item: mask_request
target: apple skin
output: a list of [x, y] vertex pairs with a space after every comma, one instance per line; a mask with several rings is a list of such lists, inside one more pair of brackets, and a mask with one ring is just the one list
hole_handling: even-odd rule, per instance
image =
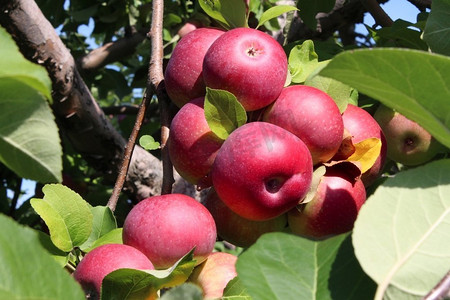
[[144, 253], [152, 262], [156, 269], [162, 269], [170, 267], [183, 256], [195, 247], [194, 254], [194, 258], [199, 265], [213, 250], [217, 235], [215, 223], [213, 218], [209, 212], [203, 205], [187, 195], [179, 194], [166, 194], [168, 195], [154, 196], [143, 200], [133, 207], [126, 217], [123, 227], [123, 243], [132, 246]]
[[202, 288], [204, 297], [204, 299], [218, 299], [223, 296], [223, 292], [229, 281], [238, 275], [237, 274], [235, 266], [237, 261], [237, 256], [223, 252], [212, 252], [203, 263], [195, 267], [188, 280], [188, 281], [198, 285]]
[[250, 28], [236, 28], [228, 31], [219, 37], [210, 47], [205, 55], [203, 65], [203, 76], [206, 86], [212, 88], [226, 90], [234, 94], [238, 100], [247, 111], [252, 111], [257, 110], [266, 106], [273, 102], [281, 92], [287, 77], [287, 57], [281, 45], [273, 38], [269, 35], [261, 31]]
[[191, 20], [182, 25], [178, 31], [177, 32], [177, 33], [181, 39], [182, 38], [189, 33], [197, 29], [202, 27], [202, 25], [201, 23], [197, 21]]
[[184, 105], [177, 113], [171, 122], [169, 139], [168, 140], [168, 148], [170, 157], [174, 167], [181, 176], [189, 182], [195, 185], [202, 181], [202, 187], [206, 187], [212, 184], [208, 176], [217, 153], [224, 141], [219, 138], [213, 133], [209, 127], [204, 114], [204, 97], [193, 100]]
[[380, 154], [373, 166], [362, 175], [361, 178], [366, 187], [370, 186], [381, 174], [386, 161], [387, 149], [387, 144], [385, 136], [382, 129], [372, 115], [365, 110], [352, 104], [348, 104], [348, 105], [342, 116], [344, 124], [344, 128], [351, 134], [353, 144], [358, 143], [368, 138], [379, 138], [382, 144]]
[[303, 85], [292, 85], [294, 86], [285, 87], [277, 99], [266, 111], [262, 120], [279, 126], [291, 132], [300, 138], [307, 146], [311, 153], [314, 165], [328, 161], [335, 155], [339, 148], [343, 139], [344, 130], [344, 126], [341, 114], [338, 107], [332, 98], [324, 92], [316, 88]]
[[153, 270], [154, 267], [150, 260], [140, 251], [130, 246], [121, 244], [107, 244], [95, 248], [86, 254], [82, 260], [81, 260], [73, 274], [75, 280], [81, 284], [86, 294], [90, 296], [90, 299], [100, 299], [100, 292], [103, 278], [108, 274], [118, 269], [125, 268], [144, 270]]
[[407, 166], [415, 166], [426, 163], [435, 157], [439, 153], [444, 150], [443, 146], [431, 136], [432, 135], [417, 123], [407, 118], [401, 114], [386, 106], [380, 105], [375, 112], [374, 117], [377, 121], [382, 129], [385, 135], [387, 143], [387, 157], [392, 160]]
[[224, 33], [222, 30], [213, 28], [199, 28], [183, 36], [174, 49], [167, 65], [164, 76], [164, 82], [166, 91], [173, 103], [180, 107], [191, 100], [200, 97], [204, 96], [206, 92], [202, 74], [203, 60], [206, 52], [210, 46], [218, 37]]
[[348, 176], [344, 171], [331, 169], [323, 176], [318, 186], [317, 191], [314, 197], [311, 201], [293, 209], [288, 212], [288, 224], [294, 234], [316, 239], [322, 239], [352, 230], [355, 221], [359, 211], [366, 199], [366, 192], [363, 182], [359, 178], [355, 180]]
[[227, 207], [223, 201], [218, 196], [214, 189], [211, 187], [203, 203], [213, 216], [216, 224], [218, 236], [236, 246], [247, 248], [256, 242], [256, 241], [262, 234], [270, 232], [278, 232], [284, 230], [287, 225], [287, 215], [283, 214], [275, 218], [264, 221], [255, 221], [244, 218], [240, 216]]
[[211, 173], [213, 185], [218, 195], [229, 208], [242, 217], [252, 220], [260, 221], [274, 218], [286, 212], [297, 204], [308, 192], [312, 178], [312, 159], [309, 151], [305, 144], [297, 137], [288, 131], [278, 126], [265, 122], [252, 122], [239, 127], [229, 135], [216, 156]]

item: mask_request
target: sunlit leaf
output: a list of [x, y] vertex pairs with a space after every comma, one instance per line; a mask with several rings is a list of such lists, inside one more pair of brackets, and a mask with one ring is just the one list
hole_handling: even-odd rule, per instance
[[263, 12], [262, 16], [259, 20], [257, 28], [261, 26], [268, 21], [277, 17], [283, 14], [294, 10], [298, 10], [295, 6], [285, 5], [276, 5], [278, 6], [274, 6]]
[[349, 161], [358, 162], [361, 167], [361, 173], [364, 173], [372, 167], [378, 158], [380, 154], [382, 144], [380, 138], [369, 138], [364, 140], [363, 140], [358, 143], [354, 144], [355, 152], [351, 156], [346, 159]]

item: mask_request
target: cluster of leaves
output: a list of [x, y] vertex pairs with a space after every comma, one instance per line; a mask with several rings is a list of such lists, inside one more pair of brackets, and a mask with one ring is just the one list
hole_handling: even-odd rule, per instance
[[[361, 210], [353, 232], [320, 241], [314, 241], [284, 233], [266, 234], [240, 255], [237, 265], [238, 277], [226, 287], [224, 298], [254, 299], [363, 299], [367, 298], [386, 299], [420, 298], [427, 294], [450, 269], [449, 260], [450, 202], [447, 196], [450, 192], [450, 160], [440, 159], [418, 167], [404, 170], [382, 180]], [[450, 65], [450, 25], [447, 17], [450, 12], [450, 3], [446, 0], [434, 0], [431, 13], [419, 15], [416, 25], [397, 20], [391, 28], [371, 29], [371, 36], [377, 45], [397, 47], [345, 51], [337, 42], [327, 44], [304, 41], [284, 46], [289, 55], [290, 83], [315, 86], [331, 95], [343, 112], [348, 103], [370, 105], [381, 103], [393, 108], [423, 126], [443, 145], [450, 147], [450, 112], [448, 108]], [[84, 295], [80, 288], [62, 267], [73, 268], [84, 254], [102, 243], [121, 242], [121, 231], [112, 212], [105, 206], [93, 206], [62, 185], [45, 185], [43, 199], [35, 198], [29, 203], [45, 222], [49, 234], [25, 227], [0, 214], [0, 258], [2, 262], [0, 298], [9, 299], [32, 297], [56, 299], [82, 299]], [[6, 32], [0, 29], [0, 40], [5, 54], [0, 59], [0, 162], [19, 176], [43, 182], [62, 182], [63, 155], [57, 127], [47, 102], [51, 101], [49, 80], [45, 71], [25, 61]], [[58, 8], [50, 19], [56, 27], [61, 26], [67, 43], [80, 50], [86, 42], [76, 34], [78, 26], [93, 18], [96, 24], [93, 36], [99, 41], [113, 40], [124, 26], [148, 27], [148, 1], [112, 1], [112, 5], [103, 5], [101, 1], [79, 1], [72, 3], [68, 11], [63, 8], [65, 1], [40, 1], [42, 9]], [[167, 298], [185, 295], [183, 299], [202, 299], [197, 287], [182, 283], [193, 269], [191, 252], [170, 269], [156, 272], [125, 270], [114, 272], [105, 279], [104, 296], [108, 299], [138, 298], [143, 287], [154, 292], [162, 288], [178, 285], [162, 296]], [[249, 25], [249, 14], [234, 15], [234, 11], [243, 1], [216, 1], [166, 1], [168, 26], [164, 29], [168, 56], [176, 40], [176, 27], [187, 19], [198, 15], [201, 7], [212, 20], [229, 28]], [[138, 82], [138, 71], [148, 59], [148, 48], [112, 70], [107, 70], [92, 81], [91, 87], [101, 89], [101, 77], [107, 85], [116, 73], [130, 88], [133, 81]], [[226, 95], [233, 113], [227, 112], [226, 117], [208, 117], [212, 120], [227, 120], [209, 124], [223, 138], [246, 121], [247, 116], [237, 104], [233, 95]], [[294, 7], [271, 8], [271, 1], [250, 1], [249, 9], [257, 19], [256, 25], [271, 30], [276, 28], [275, 17], [284, 12], [294, 12]], [[299, 1], [300, 13], [305, 22], [315, 24], [311, 14], [323, 8]], [[206, 113], [217, 116], [223, 109], [214, 104], [218, 91], [208, 90]], [[317, 1], [328, 9], [331, 1]], [[362, 101], [362, 96], [371, 98], [367, 103]], [[151, 139], [149, 148], [156, 146]], [[104, 104], [115, 103], [109, 99]]]

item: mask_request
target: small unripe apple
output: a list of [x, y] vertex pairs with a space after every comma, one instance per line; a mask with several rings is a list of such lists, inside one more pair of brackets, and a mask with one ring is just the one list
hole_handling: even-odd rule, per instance
[[337, 168], [330, 168], [322, 178], [317, 188], [317, 191], [312, 200], [293, 209], [288, 214], [288, 220], [289, 226], [294, 234], [314, 238], [325, 238], [352, 230], [355, 221], [359, 211], [366, 199], [366, 193], [364, 185], [359, 178], [352, 178], [349, 174], [342, 170]]
[[130, 246], [121, 244], [107, 244], [95, 248], [86, 254], [80, 262], [73, 273], [74, 279], [80, 283], [89, 299], [100, 299], [100, 294], [102, 282], [105, 276], [118, 269], [125, 268], [144, 270], [152, 270], [154, 267], [150, 260], [142, 253], [138, 250]]
[[247, 111], [252, 111], [257, 110], [266, 106], [273, 102], [281, 92], [287, 77], [287, 57], [281, 45], [272, 37], [266, 33], [252, 28], [236, 28], [228, 31], [215, 40], [210, 47], [205, 55], [203, 65], [203, 76], [206, 86], [215, 89], [222, 89], [233, 93]]
[[210, 179], [207, 179], [216, 155], [221, 146], [223, 141], [213, 133], [209, 127], [205, 117], [203, 105], [204, 105], [204, 97], [193, 100], [184, 105], [176, 114], [171, 123], [168, 144], [168, 148], [171, 160], [178, 173], [189, 182], [193, 184], [198, 184], [200, 179], [202, 182], [202, 187], [211, 186]]
[[277, 217], [294, 207], [308, 192], [312, 178], [312, 160], [311, 155], [307, 147], [297, 136], [278, 126], [264, 122], [252, 122], [239, 127], [229, 135], [216, 156], [211, 173], [214, 188], [218, 195], [229, 208], [244, 218], [260, 221]]
[[200, 286], [203, 291], [204, 299], [218, 299], [222, 297], [225, 288], [230, 280], [237, 276], [235, 265], [237, 260], [237, 257], [231, 254], [223, 252], [212, 252], [203, 263], [195, 267], [188, 280]]
[[348, 103], [348, 105], [342, 116], [344, 124], [344, 128], [349, 132], [352, 137], [353, 145], [369, 138], [377, 138], [381, 140], [381, 148], [380, 153], [373, 166], [362, 175], [361, 178], [366, 187], [370, 186], [381, 174], [386, 160], [387, 148], [386, 139], [382, 129], [372, 115], [362, 108]]
[[301, 85], [293, 85], [283, 89], [276, 101], [267, 109], [264, 115], [263, 120], [279, 126], [291, 132], [300, 138], [307, 146], [311, 153], [314, 164], [326, 162], [334, 156], [340, 147], [343, 138], [344, 126], [341, 114], [338, 107], [333, 99], [323, 91], [313, 87]]
[[184, 36], [178, 43], [174, 49], [167, 65], [164, 78], [165, 87], [166, 91], [170, 98], [178, 107], [182, 107], [186, 103], [193, 99], [204, 96], [206, 92], [202, 74], [203, 60], [206, 52], [210, 46], [218, 37], [224, 33], [222, 30], [213, 28], [199, 28]]
[[214, 189], [212, 187], [208, 192], [207, 196], [203, 203], [213, 216], [217, 228], [218, 236], [236, 246], [247, 248], [256, 242], [256, 241], [263, 233], [283, 231], [287, 224], [287, 215], [283, 214], [275, 218], [263, 221], [255, 221], [244, 218], [232, 211], [218, 196]]
[[182, 257], [195, 247], [194, 258], [199, 265], [213, 250], [217, 235], [214, 220], [210, 213], [203, 205], [187, 195], [179, 194], [167, 194], [169, 195], [154, 196], [143, 200], [131, 209], [124, 222], [123, 229], [123, 243], [132, 246], [144, 253], [152, 262], [156, 269], [163, 269], [171, 266]]
[[407, 118], [403, 115], [386, 106], [382, 105], [375, 112], [374, 117], [377, 121], [385, 134], [387, 143], [387, 157], [406, 166], [416, 166], [428, 162], [445, 148], [440, 143], [431, 136], [432, 135], [417, 123]]

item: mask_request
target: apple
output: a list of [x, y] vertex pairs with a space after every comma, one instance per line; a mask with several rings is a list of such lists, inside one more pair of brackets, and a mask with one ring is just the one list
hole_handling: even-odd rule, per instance
[[[366, 193], [364, 185], [360, 178], [352, 176], [343, 167], [332, 167], [327, 169], [326, 173], [320, 180], [316, 193], [311, 201], [305, 204], [301, 204], [288, 212], [288, 224], [293, 233], [299, 235], [307, 237], [320, 239], [351, 231], [359, 211], [366, 199]], [[345, 165], [351, 163], [343, 163]]]
[[370, 186], [381, 174], [386, 160], [387, 148], [386, 139], [382, 129], [372, 115], [365, 110], [352, 104], [348, 104], [347, 108], [342, 115], [344, 127], [352, 137], [352, 143], [355, 144], [369, 138], [376, 138], [380, 139], [382, 144], [380, 154], [373, 166], [362, 175], [361, 179], [366, 187]]
[[194, 258], [199, 265], [213, 250], [217, 235], [214, 220], [210, 213], [203, 205], [187, 195], [179, 194], [169, 194], [150, 197], [143, 200], [133, 207], [125, 219], [123, 226], [123, 240], [124, 244], [134, 247], [139, 250], [147, 256], [153, 264], [156, 269], [163, 269], [171, 266], [191, 250], [195, 247], [194, 254]]
[[203, 26], [202, 25], [200, 22], [194, 20], [190, 20], [181, 26], [177, 33], [178, 34], [180, 38], [182, 38], [189, 33]]
[[230, 134], [218, 152], [212, 168], [211, 175], [214, 188], [218, 195], [229, 208], [239, 215], [245, 218], [258, 221], [267, 220], [281, 215], [296, 205], [307, 194], [312, 178], [312, 160], [310, 152], [304, 143], [292, 133], [278, 126], [265, 122], [252, 122], [239, 127]]
[[194, 99], [183, 106], [177, 113], [171, 122], [169, 139], [168, 140], [168, 148], [170, 157], [173, 165], [179, 174], [189, 182], [195, 185], [201, 183], [201, 187], [206, 187], [212, 184], [208, 178], [209, 173], [216, 155], [221, 146], [223, 141], [213, 133], [209, 127], [205, 117], [203, 105], [204, 105], [204, 97]]
[[210, 212], [214, 219], [216, 224], [218, 236], [236, 246], [247, 248], [256, 242], [256, 241], [262, 234], [270, 232], [275, 232], [284, 230], [287, 225], [287, 215], [283, 214], [277, 217], [263, 221], [255, 221], [244, 218], [232, 211], [218, 196], [214, 189], [211, 187], [203, 203]]
[[106, 244], [95, 248], [86, 254], [77, 266], [73, 274], [74, 279], [81, 285], [89, 299], [100, 299], [100, 294], [103, 278], [108, 274], [118, 269], [125, 268], [144, 270], [153, 270], [154, 267], [150, 260], [140, 251], [130, 246], [121, 244]]
[[374, 117], [377, 121], [382, 129], [385, 135], [387, 143], [387, 157], [397, 162], [407, 166], [416, 166], [428, 162], [445, 148], [440, 143], [431, 136], [432, 135], [417, 123], [407, 118], [403, 115], [384, 105], [380, 105], [375, 112]]
[[169, 60], [164, 75], [164, 82], [166, 91], [172, 102], [181, 107], [186, 103], [193, 99], [204, 96], [206, 92], [202, 74], [203, 60], [206, 52], [210, 46], [224, 31], [219, 29], [211, 28], [199, 28], [183, 36], [175, 47]]
[[287, 77], [287, 57], [281, 45], [272, 37], [266, 33], [252, 28], [237, 28], [227, 31], [214, 41], [206, 53], [203, 62], [203, 76], [206, 86], [212, 88], [226, 90], [234, 94], [238, 100], [247, 111], [252, 111], [257, 110], [266, 106], [273, 102], [281, 92]]
[[344, 130], [344, 125], [340, 111], [334, 100], [326, 93], [316, 88], [303, 85], [293, 85], [283, 89], [281, 93], [274, 103], [267, 109], [262, 120], [279, 126], [291, 132], [300, 138], [307, 146], [311, 153], [314, 165], [329, 161], [337, 152], [342, 142]]
[[198, 285], [202, 288], [204, 297], [204, 299], [220, 299], [223, 295], [224, 290], [230, 280], [237, 276], [235, 265], [237, 260], [237, 256], [224, 252], [212, 252], [203, 263], [195, 267], [188, 280], [188, 281]]

